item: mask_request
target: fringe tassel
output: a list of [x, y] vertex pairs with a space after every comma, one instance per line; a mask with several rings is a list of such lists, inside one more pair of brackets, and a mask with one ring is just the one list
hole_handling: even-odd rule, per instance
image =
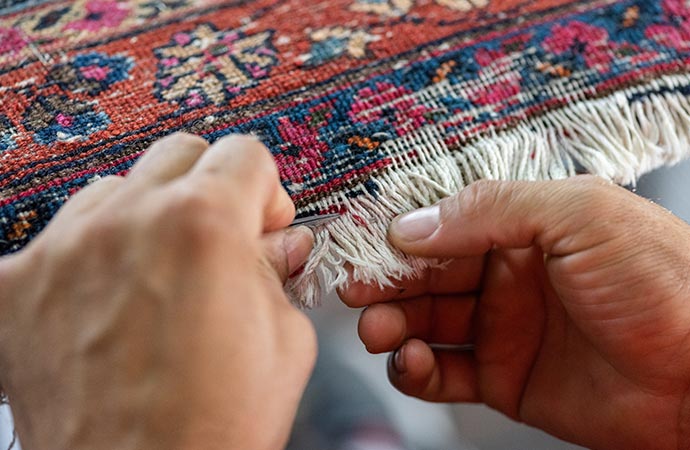
[[[289, 297], [298, 305], [309, 308], [319, 304], [322, 285], [329, 290], [344, 287], [352, 280], [392, 287], [396, 280], [418, 276], [438, 261], [406, 256], [389, 245], [386, 238], [389, 222], [399, 214], [434, 203], [458, 192], [467, 185], [479, 179], [514, 180], [537, 180], [560, 179], [575, 175], [580, 169], [621, 184], [633, 184], [640, 175], [665, 164], [673, 164], [690, 155], [690, 98], [674, 91], [677, 87], [690, 86], [690, 74], [662, 77], [646, 85], [629, 89], [598, 100], [582, 101], [526, 122], [510, 130], [495, 132], [459, 150], [450, 151], [445, 144], [441, 125], [424, 127], [407, 136], [384, 144], [384, 151], [396, 156], [394, 165], [373, 180], [378, 186], [380, 195], [376, 198], [366, 195], [350, 199], [342, 195], [331, 202], [345, 206], [347, 212], [340, 218], [316, 231], [315, 248], [302, 272], [287, 283]], [[417, 153], [414, 160], [400, 156], [414, 149]]]

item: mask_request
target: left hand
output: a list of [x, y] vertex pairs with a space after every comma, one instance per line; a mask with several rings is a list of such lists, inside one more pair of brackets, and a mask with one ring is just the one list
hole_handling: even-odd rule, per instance
[[271, 155], [257, 139], [233, 135], [210, 146], [198, 137], [177, 134], [156, 143], [126, 177], [108, 177], [89, 186], [72, 198], [38, 237], [25, 250], [0, 259], [0, 378], [12, 404], [18, 434], [25, 448], [33, 450], [73, 450], [124, 449], [170, 450], [191, 448], [273, 450], [284, 446], [316, 353], [315, 333], [308, 319], [287, 301], [281, 285], [290, 272], [297, 269], [310, 252], [313, 236], [303, 229], [284, 230], [294, 217], [294, 206], [281, 186]]

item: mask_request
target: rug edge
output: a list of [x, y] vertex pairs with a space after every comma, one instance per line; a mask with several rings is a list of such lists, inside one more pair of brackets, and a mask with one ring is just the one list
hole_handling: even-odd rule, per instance
[[408, 256], [389, 246], [386, 239], [388, 225], [394, 217], [410, 210], [430, 205], [480, 179], [511, 180], [546, 180], [561, 179], [586, 172], [620, 184], [634, 184], [641, 175], [661, 166], [674, 164], [690, 156], [690, 97], [685, 94], [690, 88], [690, 75], [671, 75], [597, 99], [585, 101], [556, 110], [507, 130], [497, 131], [458, 150], [450, 150], [443, 142], [442, 130], [437, 126], [424, 127], [411, 136], [399, 138], [410, 142], [424, 134], [422, 140], [430, 144], [416, 150], [425, 161], [424, 167], [395, 164], [383, 174], [372, 179], [378, 186], [379, 197], [338, 198], [346, 207], [346, 211], [338, 220], [315, 231], [315, 248], [302, 271], [287, 282], [286, 291], [293, 303], [306, 308], [318, 306], [323, 288], [329, 291], [346, 287], [352, 280], [381, 286], [394, 286], [397, 280], [418, 276], [429, 267], [437, 265], [436, 261]]

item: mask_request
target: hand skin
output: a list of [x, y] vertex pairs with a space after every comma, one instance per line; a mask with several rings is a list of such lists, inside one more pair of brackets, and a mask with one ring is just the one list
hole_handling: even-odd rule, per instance
[[[370, 306], [360, 315], [359, 334], [370, 353], [395, 351], [388, 366], [391, 382], [403, 393], [434, 402], [482, 402], [511, 417], [559, 437], [593, 449], [690, 449], [690, 227], [667, 211], [623, 189], [593, 177], [577, 177], [569, 180], [541, 182], [479, 182], [432, 207], [398, 217], [389, 228], [390, 242], [409, 254], [453, 259], [445, 270], [431, 269], [421, 278], [402, 282], [400, 290], [353, 284], [340, 295], [350, 307]], [[432, 347], [428, 344], [461, 345], [474, 342], [474, 352]]]
[[280, 185], [277, 171], [267, 150], [254, 138], [231, 135], [210, 147], [200, 138], [178, 133], [156, 143], [126, 177], [106, 177], [81, 191], [61, 209], [49, 226], [25, 250], [0, 260], [0, 377], [14, 411], [18, 433], [25, 449], [259, 449], [274, 450], [286, 444], [295, 411], [316, 357], [315, 333], [308, 319], [288, 302], [281, 287], [286, 277], [303, 262], [313, 246], [313, 237], [307, 229], [282, 231], [294, 217], [294, 206]]

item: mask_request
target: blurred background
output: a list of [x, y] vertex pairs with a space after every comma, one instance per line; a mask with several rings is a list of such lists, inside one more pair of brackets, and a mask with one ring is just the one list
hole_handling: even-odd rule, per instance
[[[289, 450], [573, 450], [579, 447], [557, 440], [529, 427], [512, 422], [501, 415], [481, 406], [473, 405], [442, 405], [430, 404], [407, 397], [394, 390], [388, 383], [386, 375], [386, 355], [369, 355], [357, 337], [356, 328], [359, 311], [348, 309], [332, 294], [323, 301], [322, 307], [310, 313], [319, 333], [320, 347], [319, 361], [299, 414]], [[674, 167], [661, 169], [642, 178], [635, 189], [637, 193], [665, 206], [690, 224], [690, 160]], [[0, 411], [0, 450], [7, 449], [13, 438], [11, 416], [8, 406], [1, 406]]]

